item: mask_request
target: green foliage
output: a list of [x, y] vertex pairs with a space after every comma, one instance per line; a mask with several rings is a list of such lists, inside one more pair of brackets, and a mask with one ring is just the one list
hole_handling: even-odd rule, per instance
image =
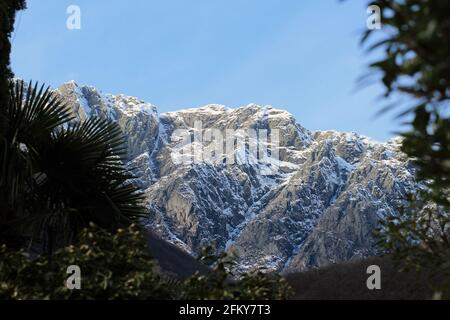
[[381, 38], [370, 44], [370, 51], [381, 47], [385, 53], [381, 59], [372, 63], [369, 67], [381, 73], [383, 83], [386, 89], [386, 94], [398, 91], [428, 102], [441, 102], [449, 98], [450, 72], [450, 62], [448, 58], [449, 46], [448, 46], [450, 30], [450, 2], [445, 0], [376, 0], [369, 3], [379, 6], [382, 12], [382, 30], [367, 30], [362, 39], [365, 43], [374, 34], [381, 34]]
[[93, 117], [81, 123], [72, 121], [70, 108], [64, 105], [56, 94], [48, 88], [40, 87], [31, 83], [27, 86], [20, 81], [10, 83], [10, 97], [6, 108], [0, 114], [4, 120], [0, 125], [0, 150], [2, 151], [0, 159], [0, 230], [4, 241], [10, 241], [11, 235], [20, 235], [42, 240], [46, 250], [51, 253], [54, 246], [69, 243], [74, 239], [79, 231], [91, 222], [109, 230], [114, 230], [118, 227], [128, 224], [145, 213], [141, 201], [144, 195], [131, 182], [134, 177], [123, 165], [126, 155], [124, 138], [118, 125], [105, 120]]
[[[369, 51], [383, 50], [384, 56], [370, 65], [370, 70], [379, 73], [386, 90], [386, 96], [393, 95], [408, 97], [409, 105], [398, 117], [411, 116], [411, 130], [403, 134], [404, 139], [402, 149], [411, 159], [417, 170], [417, 178], [423, 188], [409, 199], [410, 205], [404, 209], [398, 217], [392, 217], [383, 223], [378, 235], [384, 248], [402, 265], [407, 268], [428, 268], [445, 271], [446, 279], [439, 290], [449, 297], [450, 270], [450, 223], [449, 219], [450, 207], [450, 124], [448, 109], [450, 105], [450, 2], [446, 0], [377, 0], [370, 3], [379, 6], [382, 11], [382, 30], [367, 30], [362, 37], [362, 42], [369, 45]], [[370, 43], [373, 34], [377, 34], [377, 40]]]
[[69, 110], [64, 106], [53, 96], [48, 88], [46, 90], [42, 87], [38, 90], [37, 84], [32, 90], [25, 90], [23, 82], [14, 84], [10, 82], [9, 90], [10, 94], [4, 109], [0, 109], [0, 117], [4, 120], [0, 122], [0, 148], [1, 152], [0, 163], [0, 235], [5, 236], [19, 233], [18, 229], [13, 229], [12, 225], [17, 222], [22, 224], [27, 212], [26, 203], [31, 206], [35, 203], [35, 197], [28, 191], [35, 186], [34, 178], [35, 168], [33, 163], [38, 153], [37, 149], [44, 139], [50, 135], [52, 131], [70, 119]]
[[422, 105], [415, 109], [413, 125], [413, 130], [404, 134], [404, 138], [402, 150], [411, 157], [418, 169], [417, 177], [427, 188], [426, 199], [443, 207], [448, 211], [450, 210], [450, 119], [441, 116], [438, 111], [427, 111], [426, 106]]
[[10, 37], [14, 29], [14, 25], [16, 12], [26, 8], [25, 0], [2, 0], [0, 3], [0, 110], [4, 107], [7, 99], [8, 85], [8, 81], [13, 75], [10, 68], [10, 54], [11, 50]]
[[[384, 53], [383, 58], [370, 64], [370, 70], [380, 74], [388, 96], [395, 93], [409, 97], [411, 104], [401, 115], [413, 115], [412, 130], [404, 134], [403, 151], [413, 158], [418, 169], [418, 178], [428, 186], [430, 193], [430, 200], [450, 208], [450, 125], [447, 109], [450, 105], [450, 14], [450, 2], [446, 0], [405, 0], [399, 1], [377, 0], [370, 3], [380, 6], [382, 13], [382, 30], [367, 30], [362, 39], [364, 43], [369, 45], [369, 51], [383, 49]], [[370, 43], [373, 34], [377, 34], [377, 40]]]
[[[135, 224], [126, 229], [120, 229], [113, 235], [100, 228], [92, 226], [82, 231], [76, 244], [57, 250], [51, 257], [43, 256], [30, 261], [23, 252], [8, 251], [4, 245], [0, 250], [0, 298], [8, 299], [134, 299], [155, 298], [164, 299], [170, 297], [169, 291], [162, 280], [161, 274], [157, 272], [157, 266], [150, 257], [145, 247], [144, 240]], [[81, 270], [81, 290], [71, 290], [67, 288], [65, 282], [68, 276], [66, 270], [69, 265], [78, 265]]]
[[243, 274], [238, 278], [234, 280], [232, 271], [235, 265], [234, 258], [225, 253], [214, 255], [211, 247], [206, 247], [201, 253], [199, 260], [212, 266], [212, 271], [207, 274], [195, 274], [183, 283], [185, 289], [179, 298], [186, 299], [220, 300], [220, 299], [233, 300], [280, 300], [289, 298], [292, 294], [292, 290], [284, 278], [277, 274], [267, 274], [260, 272], [252, 272]]
[[[177, 280], [162, 273], [155, 262], [148, 253], [145, 242], [138, 227], [132, 224], [127, 229], [119, 229], [114, 235], [102, 229], [92, 225], [81, 232], [77, 243], [58, 250], [51, 256], [42, 256], [32, 260], [22, 251], [9, 250], [4, 246], [0, 247], [0, 299], [181, 299], [285, 299], [292, 293], [285, 280], [279, 276], [259, 274], [247, 274], [238, 280], [231, 280], [229, 271], [226, 266], [231, 262], [226, 255], [214, 258], [210, 254], [208, 258], [216, 261], [214, 269], [209, 273], [203, 275], [197, 274], [183, 281]], [[78, 265], [81, 270], [81, 290], [69, 290], [65, 284], [67, 277], [66, 270], [69, 265]]]
[[[389, 217], [384, 221], [382, 221], [379, 229], [377, 230], [376, 235], [379, 240], [379, 246], [387, 252], [392, 254], [401, 270], [425, 271], [431, 275], [430, 284], [434, 284], [433, 289], [443, 298], [450, 299], [450, 249], [448, 235], [448, 227], [450, 223], [450, 214], [442, 208], [435, 205], [427, 205], [416, 199], [410, 199], [410, 204], [407, 208], [400, 210], [399, 215]], [[437, 283], [432, 277], [438, 275], [443, 279]]]

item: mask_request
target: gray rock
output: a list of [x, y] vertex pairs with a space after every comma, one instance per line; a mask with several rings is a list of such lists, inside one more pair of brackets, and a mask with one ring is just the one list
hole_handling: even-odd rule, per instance
[[[93, 87], [81, 86], [71, 82], [59, 87], [58, 92], [73, 108], [74, 115], [81, 121], [90, 116], [96, 115], [117, 121], [126, 136], [129, 149], [129, 164], [139, 177], [137, 182], [145, 191], [149, 213], [144, 223], [153, 231], [194, 256], [202, 246], [212, 244], [220, 251], [226, 250], [237, 254], [240, 271], [258, 268], [279, 271], [294, 271], [318, 267], [333, 263], [367, 257], [376, 254], [372, 233], [380, 218], [396, 214], [405, 194], [416, 188], [413, 169], [408, 160], [399, 150], [400, 142], [398, 138], [385, 143], [379, 143], [354, 133], [341, 133], [333, 131], [311, 132], [300, 126], [288, 112], [267, 106], [261, 107], [253, 104], [232, 110], [221, 105], [209, 105], [201, 108], [158, 114], [155, 107], [133, 97], [102, 94]], [[268, 175], [263, 173], [266, 168], [264, 164], [243, 162], [234, 164], [201, 162], [186, 164], [175, 163], [171, 156], [178, 142], [170, 139], [176, 129], [188, 129], [192, 134], [195, 121], [202, 121], [203, 128], [230, 129], [280, 130], [280, 146], [279, 169]]]

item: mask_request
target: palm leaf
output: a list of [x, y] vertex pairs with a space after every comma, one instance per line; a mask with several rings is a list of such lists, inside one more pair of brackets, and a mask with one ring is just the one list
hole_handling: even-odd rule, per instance
[[70, 110], [50, 88], [17, 81], [10, 84], [10, 96], [7, 107], [1, 114], [0, 165], [0, 229], [15, 222], [19, 223], [23, 231], [32, 230], [32, 237], [38, 240], [42, 239], [48, 251], [52, 250], [55, 245], [63, 244], [74, 239], [80, 230], [92, 222], [104, 228], [111, 230], [130, 223], [144, 215], [145, 211], [142, 204], [143, 194], [133, 184], [134, 175], [123, 165], [127, 154], [126, 146], [122, 132], [116, 124], [100, 118], [91, 118], [83, 122], [74, 122]]
[[67, 225], [68, 229], [61, 232], [68, 233], [72, 230], [79, 230], [86, 226], [89, 222], [93, 222], [101, 227], [111, 230], [130, 223], [144, 215], [145, 209], [142, 205], [143, 195], [132, 183], [133, 176], [129, 170], [125, 169], [123, 162], [126, 154], [125, 142], [119, 127], [115, 124], [101, 118], [91, 118], [83, 122], [74, 124], [56, 131], [42, 148], [37, 159], [39, 170], [46, 174], [46, 180], [37, 188], [41, 198], [45, 199], [49, 204], [49, 208], [40, 211], [47, 212], [42, 219], [50, 222], [48, 216], [55, 214], [52, 221], [64, 211], [76, 216], [71, 219]]

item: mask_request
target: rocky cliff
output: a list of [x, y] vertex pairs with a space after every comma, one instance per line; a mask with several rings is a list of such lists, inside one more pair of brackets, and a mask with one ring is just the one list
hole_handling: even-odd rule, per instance
[[[159, 114], [156, 107], [133, 97], [104, 94], [94, 88], [70, 82], [63, 85], [57, 90], [73, 107], [74, 114], [81, 120], [91, 116], [105, 117], [117, 122], [126, 136], [129, 152], [129, 163], [140, 177], [137, 182], [145, 191], [149, 213], [144, 223], [155, 232], [194, 256], [202, 246], [212, 244], [218, 249], [232, 251], [238, 256], [240, 270], [259, 268], [280, 271], [296, 271], [369, 256], [376, 254], [372, 233], [380, 218], [396, 213], [405, 194], [415, 188], [413, 169], [408, 160], [399, 150], [400, 142], [399, 138], [380, 143], [354, 133], [343, 133], [332, 131], [311, 132], [302, 127], [288, 112], [267, 106], [249, 105], [234, 109], [216, 105]], [[202, 122], [202, 129], [213, 128], [220, 131], [252, 129], [256, 132], [279, 132], [276, 164], [257, 161], [238, 161], [232, 163], [205, 161], [180, 162], [173, 156], [180, 143], [173, 138], [176, 131], [182, 129], [196, 135], [196, 122]]]

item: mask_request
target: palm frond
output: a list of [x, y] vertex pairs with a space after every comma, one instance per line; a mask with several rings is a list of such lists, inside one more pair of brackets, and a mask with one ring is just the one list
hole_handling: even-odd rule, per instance
[[142, 204], [143, 195], [136, 186], [132, 185], [133, 174], [123, 166], [126, 153], [126, 147], [123, 135], [117, 124], [98, 118], [91, 118], [83, 122], [72, 124], [66, 128], [55, 131], [47, 143], [39, 151], [38, 164], [39, 170], [45, 174], [46, 178], [37, 190], [41, 198], [46, 199], [50, 209], [46, 215], [51, 215], [55, 212], [59, 215], [61, 211], [69, 211], [76, 216], [69, 221], [69, 229], [83, 229], [90, 221], [101, 227], [111, 230], [130, 223], [144, 215], [145, 209]]
[[118, 125], [107, 120], [99, 118], [91, 118], [82, 122], [74, 122], [70, 108], [63, 103], [57, 94], [41, 85], [17, 81], [10, 84], [10, 96], [7, 107], [1, 113], [0, 144], [0, 229], [13, 220], [33, 230], [33, 235], [44, 240], [47, 249], [51, 251], [55, 244], [62, 244], [72, 240], [80, 230], [92, 222], [101, 227], [111, 230], [130, 223], [144, 215], [145, 209], [142, 204], [143, 194], [133, 183], [134, 175], [124, 165], [127, 153], [124, 137]]

